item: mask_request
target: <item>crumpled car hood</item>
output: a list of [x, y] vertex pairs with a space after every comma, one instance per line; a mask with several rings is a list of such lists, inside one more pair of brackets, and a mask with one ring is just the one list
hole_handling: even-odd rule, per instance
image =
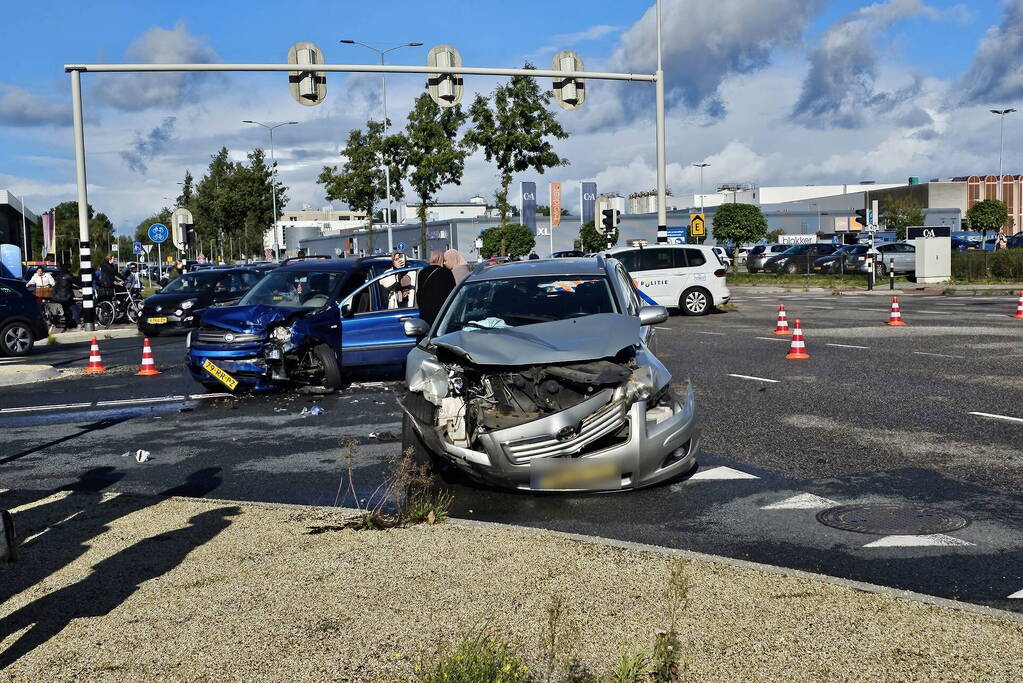
[[204, 310], [201, 315], [201, 323], [213, 325], [234, 331], [243, 333], [264, 331], [271, 325], [276, 322], [282, 321], [300, 312], [308, 312], [312, 310], [299, 307], [283, 307], [263, 305], [216, 307]]
[[511, 328], [467, 329], [434, 338], [431, 343], [455, 353], [478, 365], [523, 365], [576, 362], [604, 358], [616, 355], [621, 349], [638, 344], [640, 340], [640, 326], [638, 318], [621, 314], [607, 313]]

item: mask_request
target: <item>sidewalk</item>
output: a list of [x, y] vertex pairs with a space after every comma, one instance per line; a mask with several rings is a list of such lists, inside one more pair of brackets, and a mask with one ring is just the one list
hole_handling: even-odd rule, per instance
[[[98, 328], [93, 332], [87, 332], [83, 330], [74, 330], [67, 332], [60, 332], [51, 335], [57, 344], [64, 344], [85, 342], [89, 342], [94, 335], [99, 340], [117, 338], [135, 337], [141, 336], [137, 328], [133, 326], [117, 326], [105, 329]], [[41, 339], [34, 342], [38, 345], [44, 345], [49, 343], [47, 339]]]
[[18, 563], [0, 575], [0, 668], [10, 680], [411, 680], [451, 643], [482, 632], [510, 640], [527, 660], [530, 676], [542, 681], [543, 657], [538, 648], [553, 598], [563, 600], [564, 664], [573, 656], [598, 676], [606, 676], [622, 653], [652, 646], [654, 630], [670, 627], [665, 595], [671, 570], [683, 556], [688, 590], [677, 622], [685, 680], [1013, 680], [1023, 667], [1023, 618], [970, 605], [954, 609], [899, 597], [896, 593], [728, 560], [500, 525], [458, 522], [383, 531], [337, 530], [343, 514], [336, 509], [177, 498], [165, 499], [66, 492], [40, 498], [0, 492], [0, 506], [12, 508], [23, 544]]

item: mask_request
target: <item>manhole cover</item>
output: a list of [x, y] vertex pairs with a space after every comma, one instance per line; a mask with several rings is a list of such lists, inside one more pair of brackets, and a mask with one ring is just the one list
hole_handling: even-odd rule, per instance
[[838, 506], [822, 510], [816, 516], [819, 522], [830, 527], [861, 533], [881, 535], [922, 535], [951, 532], [963, 528], [969, 524], [969, 520], [962, 515], [937, 508], [919, 505], [893, 504], [857, 504]]

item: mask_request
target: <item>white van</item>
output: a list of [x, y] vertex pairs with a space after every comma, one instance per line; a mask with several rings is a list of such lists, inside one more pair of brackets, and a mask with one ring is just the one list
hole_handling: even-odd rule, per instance
[[685, 315], [704, 315], [713, 308], [727, 303], [731, 296], [726, 283], [727, 267], [709, 245], [658, 245], [657, 246], [616, 248], [609, 251], [610, 256], [619, 260], [629, 272], [642, 294], [655, 304], [678, 309]]

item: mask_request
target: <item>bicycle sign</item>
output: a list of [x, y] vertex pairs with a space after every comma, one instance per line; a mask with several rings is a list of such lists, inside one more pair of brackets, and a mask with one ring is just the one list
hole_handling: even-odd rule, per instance
[[157, 244], [161, 244], [167, 240], [169, 236], [169, 230], [165, 225], [158, 223], [150, 225], [148, 232], [148, 235], [151, 241]]

